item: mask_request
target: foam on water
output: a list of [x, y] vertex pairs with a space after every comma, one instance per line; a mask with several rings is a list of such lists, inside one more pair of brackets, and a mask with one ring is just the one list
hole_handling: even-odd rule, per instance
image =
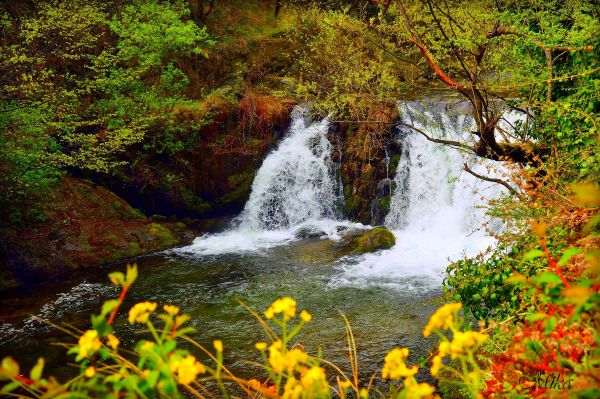
[[344, 232], [353, 229], [366, 228], [363, 224], [331, 219], [322, 219], [318, 220], [309, 220], [291, 227], [273, 230], [258, 230], [252, 231], [241, 228], [237, 228], [221, 233], [209, 234], [196, 238], [191, 245], [170, 251], [180, 255], [194, 256], [215, 255], [230, 253], [256, 252], [283, 245], [307, 236], [328, 239], [335, 241], [340, 240]]

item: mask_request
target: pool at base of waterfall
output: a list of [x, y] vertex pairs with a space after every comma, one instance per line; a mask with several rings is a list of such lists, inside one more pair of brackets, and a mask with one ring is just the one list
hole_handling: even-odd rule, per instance
[[[258, 322], [240, 305], [239, 300], [262, 312], [278, 297], [291, 296], [298, 301], [298, 311], [305, 308], [313, 314], [313, 319], [295, 341], [316, 356], [319, 347], [323, 348], [323, 356], [345, 370], [349, 370], [343, 320], [340, 312], [347, 316], [355, 334], [362, 377], [366, 379], [381, 368], [385, 354], [396, 346], [411, 348], [411, 362], [428, 353], [430, 342], [422, 337], [421, 332], [435, 306], [429, 302], [441, 294], [439, 277], [415, 274], [401, 278], [374, 279], [372, 284], [347, 283], [344, 276], [353, 265], [344, 261], [332, 264], [301, 260], [308, 245], [314, 253], [314, 245], [322, 239], [301, 239], [265, 250], [233, 254], [190, 256], [165, 254], [138, 259], [140, 277], [128, 294], [123, 308], [125, 312], [135, 303], [145, 300], [178, 305], [192, 317], [190, 324], [198, 330], [190, 335], [207, 348], [216, 337], [224, 341], [226, 364], [239, 375], [249, 378], [263, 375], [256, 367], [248, 365], [247, 361], [260, 361], [259, 353], [254, 348], [254, 342], [267, 340]], [[58, 324], [69, 324], [82, 329], [89, 328], [89, 314], [98, 312], [103, 301], [119, 294], [105, 277], [96, 273], [45, 289], [41, 288], [26, 300], [18, 301], [22, 312], [31, 312], [37, 316], [24, 316], [0, 323], [0, 353], [13, 356], [28, 366], [33, 365], [39, 356], [47, 357], [47, 368], [54, 374], [65, 377], [75, 370], [66, 364], [74, 359], [65, 356], [62, 348], [51, 346], [48, 342], [75, 342], [75, 338], [66, 335], [38, 319], [42, 318]], [[125, 313], [116, 319], [114, 329], [125, 348], [144, 336], [140, 332], [141, 328], [128, 325]], [[0, 299], [0, 306], [11, 306], [12, 298]], [[199, 351], [191, 349], [197, 357], [209, 361]]]

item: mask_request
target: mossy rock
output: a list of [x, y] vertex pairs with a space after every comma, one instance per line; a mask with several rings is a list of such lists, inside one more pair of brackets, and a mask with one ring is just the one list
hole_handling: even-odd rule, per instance
[[344, 254], [359, 254], [373, 252], [384, 249], [388, 249], [395, 245], [395, 236], [390, 230], [382, 226], [371, 229], [357, 237], [353, 238], [351, 242], [343, 247], [341, 251]]
[[389, 165], [388, 166], [390, 175], [395, 175], [396, 173], [396, 171], [401, 159], [401, 155], [399, 154], [394, 154], [390, 159]]
[[166, 247], [177, 244], [177, 239], [174, 235], [169, 228], [164, 225], [156, 223], [151, 223], [148, 228], [149, 235], [147, 236], [146, 240], [150, 242], [156, 240], [156, 247]]
[[389, 196], [385, 196], [379, 199], [379, 206], [382, 211], [386, 214], [389, 213], [389, 212], [391, 208], [391, 199]]
[[298, 252], [298, 258], [304, 262], [311, 263], [329, 264], [340, 258], [340, 254], [335, 249], [335, 243], [329, 240], [323, 240], [325, 241], [312, 242], [297, 246], [296, 248]]

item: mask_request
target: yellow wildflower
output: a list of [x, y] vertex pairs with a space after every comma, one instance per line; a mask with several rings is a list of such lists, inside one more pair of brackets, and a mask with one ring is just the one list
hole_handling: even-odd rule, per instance
[[444, 357], [449, 354], [450, 354], [450, 342], [448, 341], [441, 341], [439, 345], [438, 351], [439, 356], [443, 358]]
[[345, 391], [345, 390], [349, 389], [352, 385], [352, 384], [349, 380], [345, 380], [339, 383], [341, 389]]
[[308, 311], [304, 310], [302, 310], [300, 314], [300, 316], [301, 320], [307, 323], [311, 321], [312, 320], [312, 316]]
[[214, 340], [213, 343], [214, 348], [220, 353], [223, 352], [223, 344], [221, 340]]
[[164, 304], [163, 308], [169, 315], [173, 316], [178, 314], [180, 310], [180, 308], [176, 306]]
[[369, 391], [365, 388], [361, 388], [359, 392], [359, 395], [360, 399], [368, 399], [369, 395]]
[[145, 302], [137, 303], [130, 309], [129, 314], [128, 320], [130, 324], [139, 323], [146, 323], [151, 313], [155, 311], [157, 304], [153, 302], [149, 302]]
[[282, 346], [282, 342], [279, 340], [273, 343], [269, 348], [269, 362], [276, 373], [281, 373], [285, 371], [291, 372], [297, 365], [305, 363], [308, 359], [308, 355], [300, 349], [293, 349], [286, 352]]
[[449, 346], [449, 352], [452, 359], [456, 359], [460, 354], [464, 354], [471, 349], [480, 345], [487, 341], [489, 335], [473, 331], [466, 331], [464, 332], [457, 332], [454, 336], [452, 341]]
[[86, 368], [85, 373], [85, 377], [90, 378], [92, 378], [96, 373], [96, 371], [94, 367], [92, 366], [90, 366]]
[[115, 351], [120, 343], [120, 340], [114, 335], [113, 334], [109, 334], [107, 338], [107, 345], [113, 349]]
[[98, 350], [99, 350], [102, 344], [98, 337], [98, 334], [96, 330], [87, 330], [80, 338], [78, 343], [79, 345], [79, 355], [83, 358], [89, 357], [87, 356], [93, 353]]
[[430, 370], [431, 374], [434, 376], [436, 376], [439, 372], [443, 364], [442, 357], [439, 355], [435, 356], [434, 356]]
[[320, 367], [312, 367], [301, 377], [302, 384], [305, 388], [309, 388], [315, 385], [320, 384], [326, 381], [325, 370]]
[[281, 399], [299, 399], [303, 397], [302, 392], [302, 386], [297, 379], [292, 376], [287, 381], [284, 387], [284, 391]]
[[327, 397], [329, 393], [329, 386], [326, 379], [325, 370], [320, 367], [316, 366], [312, 367], [302, 375], [301, 380], [302, 385], [304, 389], [307, 393], [306, 397], [315, 398], [320, 398]]
[[266, 350], [267, 346], [267, 343], [265, 342], [258, 342], [255, 344], [255, 348], [260, 351], [262, 351]]
[[434, 387], [426, 383], [410, 384], [407, 390], [406, 399], [420, 399], [433, 398], [433, 394], [435, 391]]
[[274, 318], [275, 312], [274, 314], [274, 309], [271, 307], [269, 307], [264, 313], [266, 318], [269, 319], [269, 320]]
[[169, 365], [172, 371], [176, 371], [176, 377], [179, 383], [186, 385], [189, 384], [195, 380], [198, 374], [202, 374], [206, 372], [204, 365], [197, 361], [195, 357], [191, 355], [185, 356], [185, 358], [171, 362]]
[[408, 357], [409, 351], [407, 348], [395, 348], [386, 355], [384, 366], [382, 370], [382, 378], [387, 379], [398, 380], [402, 377], [412, 377], [418, 372], [418, 366], [407, 367], [404, 360]]
[[296, 308], [297, 304], [295, 300], [290, 297], [286, 297], [275, 300], [270, 307], [266, 310], [264, 314], [267, 319], [272, 319], [276, 314], [283, 313], [283, 319], [287, 321], [294, 317], [296, 313]]
[[426, 337], [430, 335], [433, 330], [438, 329], [448, 329], [455, 322], [455, 318], [458, 312], [462, 307], [462, 303], [448, 303], [443, 306], [436, 311], [431, 317], [428, 323], [423, 331], [423, 335]]

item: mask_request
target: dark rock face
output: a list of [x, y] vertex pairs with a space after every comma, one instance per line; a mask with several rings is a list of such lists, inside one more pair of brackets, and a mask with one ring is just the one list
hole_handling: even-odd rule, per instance
[[196, 141], [175, 156], [168, 157], [163, 154], [151, 154], [141, 161], [132, 159], [127, 166], [111, 176], [98, 176], [93, 179], [111, 190], [148, 216], [161, 215], [166, 217], [202, 219], [235, 215], [241, 211], [250, 194], [255, 173], [264, 157], [289, 125], [292, 103], [273, 99], [265, 95], [254, 93], [245, 93], [239, 103], [224, 103], [219, 105], [212, 122], [195, 135]]
[[389, 112], [379, 116], [373, 115], [374, 120], [381, 120], [385, 123], [342, 123], [334, 124], [329, 133], [329, 138], [334, 149], [332, 159], [341, 165], [340, 170], [344, 196], [344, 214], [348, 219], [366, 224], [377, 225], [382, 223], [389, 210], [391, 195], [394, 189], [394, 184], [393, 180], [400, 157], [401, 149], [395, 138], [395, 129], [391, 115], [397, 117], [395, 106]]

